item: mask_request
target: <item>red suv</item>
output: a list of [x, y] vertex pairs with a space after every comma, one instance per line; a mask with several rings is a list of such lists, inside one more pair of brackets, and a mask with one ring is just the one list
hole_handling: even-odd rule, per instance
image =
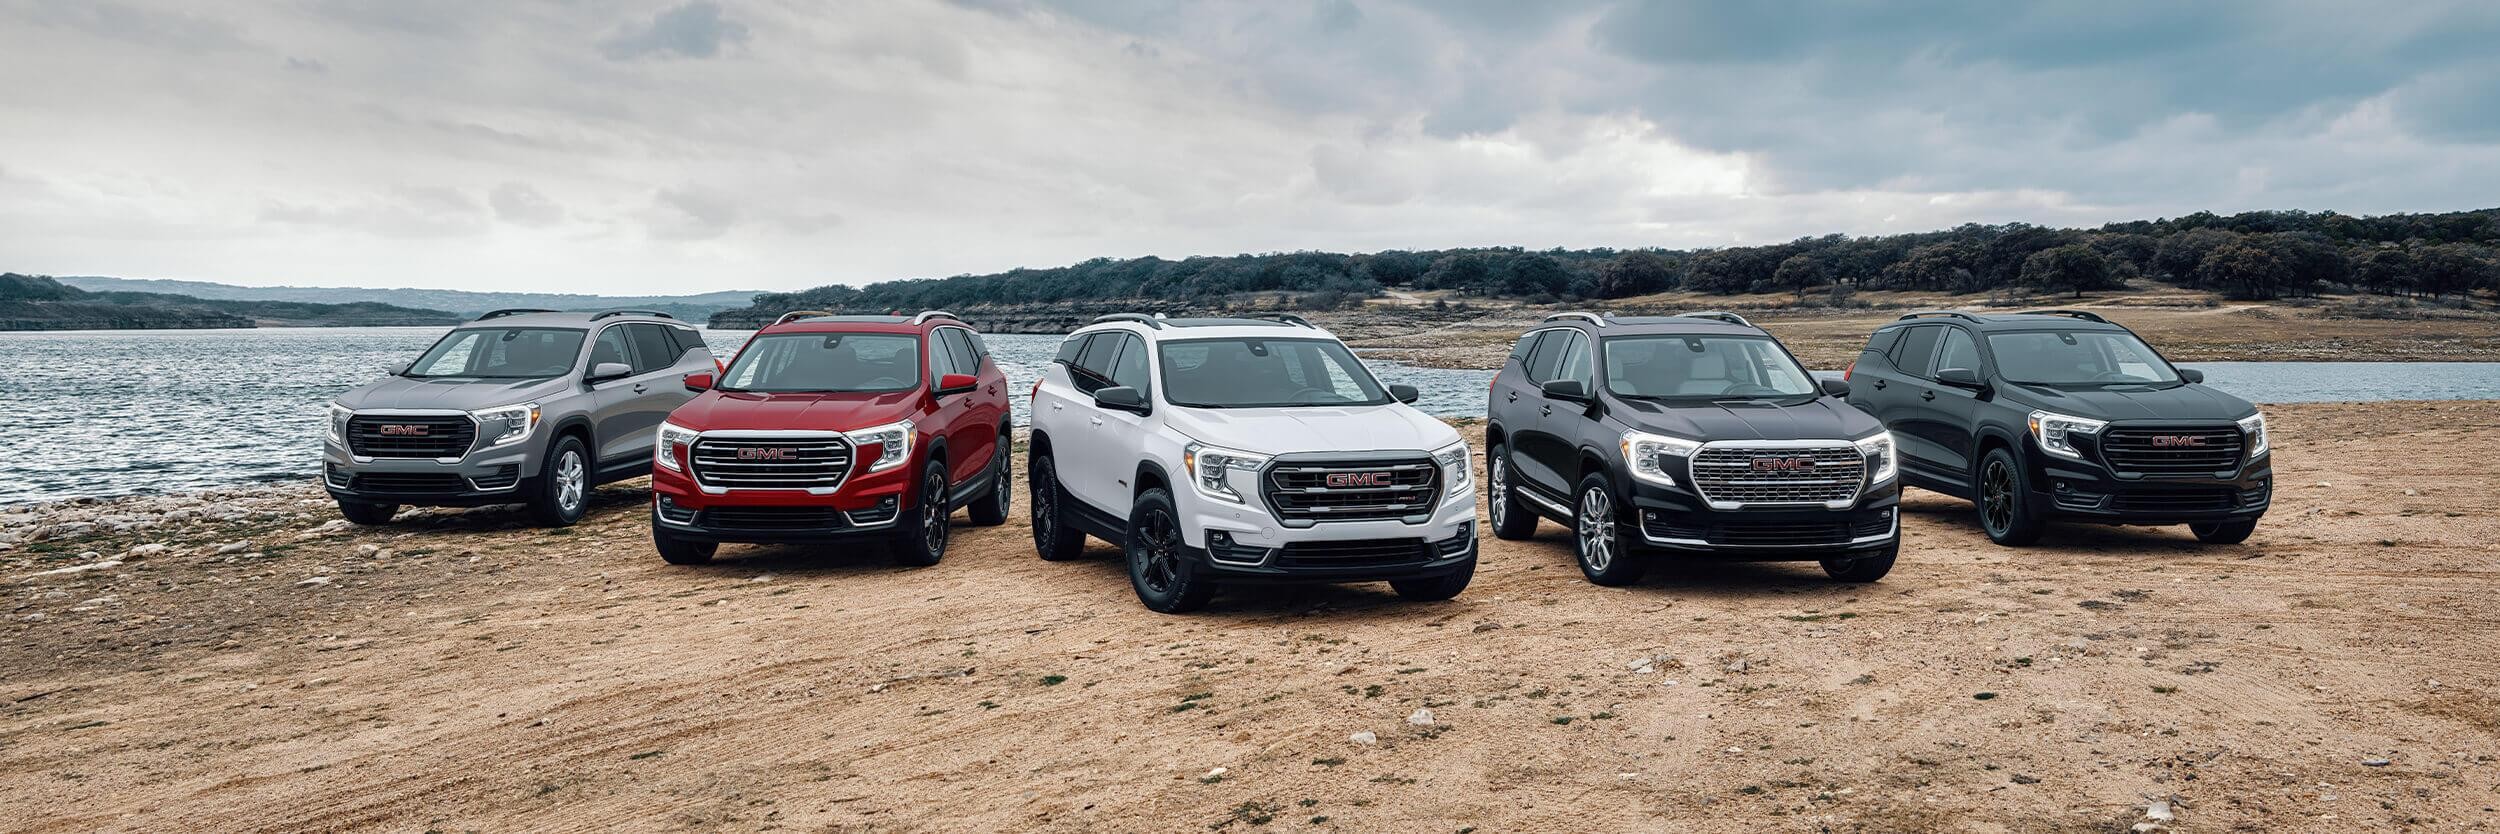
[[652, 483], [654, 544], [667, 563], [696, 565], [711, 560], [720, 542], [811, 542], [887, 540], [897, 564], [935, 565], [945, 553], [952, 511], [969, 506], [973, 523], [992, 526], [1006, 521], [1011, 501], [1009, 411], [1004, 377], [976, 332], [953, 314], [933, 311], [911, 316], [842, 316], [803, 311], [787, 314], [752, 337], [715, 380], [705, 373], [686, 376], [687, 387], [705, 392], [671, 413], [659, 429]]

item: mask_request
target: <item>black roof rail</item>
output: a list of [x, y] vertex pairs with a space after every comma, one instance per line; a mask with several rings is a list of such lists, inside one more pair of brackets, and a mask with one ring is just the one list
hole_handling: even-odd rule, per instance
[[1574, 311], [1557, 313], [1546, 316], [1542, 321], [1549, 322], [1572, 318], [1584, 319], [1601, 328], [1608, 326], [1608, 322], [1598, 314]]
[[1723, 311], [1698, 311], [1676, 314], [1674, 317], [1708, 319], [1749, 327], [1753, 326], [1747, 319], [1735, 313]]
[[2107, 319], [2097, 314], [2082, 310], [2072, 309], [2042, 309], [2038, 310], [2023, 311], [2022, 315], [2040, 315], [2068, 317], [2100, 323], [2109, 323]]
[[515, 315], [560, 312], [555, 310], [539, 308], [508, 308], [487, 311], [476, 318], [480, 321]]
[[1101, 323], [1125, 321], [1143, 323], [1151, 329], [1161, 330], [1164, 326], [1163, 322], [1154, 317], [1136, 313], [1114, 313], [1100, 316], [1094, 319], [1092, 323]]
[[1295, 314], [1278, 312], [1252, 313], [1246, 318], [1273, 320], [1310, 329], [1320, 329], [1305, 318]]
[[771, 325], [778, 325], [805, 318], [834, 315], [834, 313], [820, 310], [797, 310], [783, 313]]
[[1902, 321], [1930, 317], [1952, 317], [1974, 322], [1985, 322], [1982, 318], [1976, 315], [1966, 312], [1950, 310], [1924, 310], [1901, 315], [1897, 321]]
[[666, 313], [652, 310], [628, 309], [613, 309], [599, 312], [591, 316], [590, 321], [597, 321], [611, 317], [627, 315], [640, 315], [661, 318], [675, 318]]
[[931, 310], [918, 313], [910, 322], [915, 325], [922, 324], [932, 319], [942, 318], [960, 322], [964, 320], [958, 316], [944, 310]]

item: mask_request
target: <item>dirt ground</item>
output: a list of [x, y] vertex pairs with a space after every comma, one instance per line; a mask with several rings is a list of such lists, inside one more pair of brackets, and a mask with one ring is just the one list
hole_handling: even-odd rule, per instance
[[1966, 505], [1914, 491], [1901, 566], [1877, 585], [1836, 585], [1811, 565], [1679, 565], [1623, 590], [1585, 583], [1553, 523], [1530, 542], [1487, 541], [1475, 586], [1446, 604], [1403, 604], [1380, 585], [1227, 593], [1200, 616], [1158, 616], [1139, 607], [1110, 548], [1072, 564], [1037, 560], [1021, 519], [1002, 529], [961, 528], [943, 565], [905, 571], [867, 551], [734, 547], [709, 568], [668, 567], [649, 550], [640, 493], [614, 486], [580, 527], [535, 531], [511, 511], [427, 512], [380, 531], [339, 529], [306, 486], [56, 508], [10, 516], [0, 665], [0, 828], [13, 831], [994, 830], [1083, 831], [2126, 831], [2166, 801], [2179, 831], [2500, 830], [2500, 439], [2492, 402], [2276, 406], [2280, 495], [2249, 544], [2205, 548], [2178, 529], [2060, 527], [2043, 546], [2016, 550], [1987, 544]]

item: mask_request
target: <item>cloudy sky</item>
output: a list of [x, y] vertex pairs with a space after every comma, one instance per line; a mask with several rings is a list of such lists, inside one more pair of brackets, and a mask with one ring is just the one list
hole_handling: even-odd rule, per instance
[[1060, 264], [1093, 257], [1499, 245], [1694, 247], [2018, 221], [2072, 225], [2210, 210], [2293, 208], [2369, 213], [2490, 207], [2500, 196], [2500, 9], [2487, 2], [1513, 2], [1498, 0], [812, 2], [808, 0], [275, 0], [226, 3], [0, 0], [0, 270], [295, 284], [657, 292], [796, 287]]

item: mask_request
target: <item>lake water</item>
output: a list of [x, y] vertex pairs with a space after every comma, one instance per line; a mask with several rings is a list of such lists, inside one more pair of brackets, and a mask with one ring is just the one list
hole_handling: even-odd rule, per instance
[[[0, 504], [74, 497], [181, 491], [245, 482], [307, 477], [316, 471], [326, 401], [340, 391], [379, 377], [382, 368], [412, 358], [441, 334], [441, 328], [309, 328], [297, 329], [0, 333], [0, 413], [8, 419], [0, 438]], [[2259, 403], [2403, 399], [2500, 399], [2500, 363], [2363, 363], [2229, 362], [2188, 365], [2206, 371], [2210, 384]], [[1424, 369], [1387, 362], [1371, 362], [1383, 382], [1415, 384], [1424, 393], [1418, 407], [1441, 416], [1480, 416], [1491, 371]], [[1025, 423], [1023, 393], [1055, 352], [1058, 336], [997, 334], [984, 337], [1010, 380], [1016, 423]], [[715, 351], [727, 355], [751, 333], [747, 331], [706, 331]]]

